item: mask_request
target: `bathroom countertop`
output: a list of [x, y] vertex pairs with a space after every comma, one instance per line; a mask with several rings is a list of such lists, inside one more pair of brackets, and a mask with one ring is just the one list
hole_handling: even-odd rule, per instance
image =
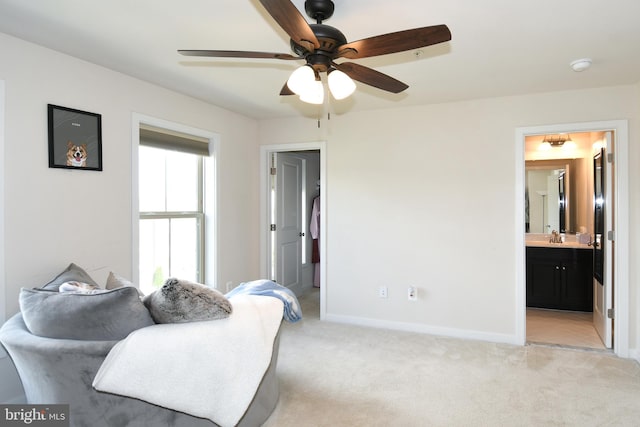
[[551, 243], [547, 241], [541, 241], [534, 240], [530, 241], [525, 241], [525, 245], [528, 247], [538, 247], [561, 248], [569, 248], [584, 249], [588, 249], [590, 250], [594, 248], [587, 244], [582, 244], [578, 242], [574, 241], [567, 241], [563, 243]]

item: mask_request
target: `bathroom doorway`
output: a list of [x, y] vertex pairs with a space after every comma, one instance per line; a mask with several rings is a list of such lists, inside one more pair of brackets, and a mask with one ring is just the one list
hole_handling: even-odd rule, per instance
[[[522, 343], [537, 342], [564, 346], [594, 348], [612, 348], [619, 356], [628, 357], [628, 309], [615, 301], [624, 301], [628, 293], [628, 240], [624, 235], [628, 230], [628, 168], [627, 161], [628, 137], [626, 121], [613, 121], [523, 128], [517, 130], [519, 149], [518, 175], [522, 189], [518, 188], [518, 199], [523, 205], [518, 210], [522, 223], [518, 228], [523, 239], [518, 239], [517, 257], [518, 261], [518, 318]], [[589, 284], [589, 303], [605, 312], [610, 326], [609, 335], [600, 336], [594, 326], [596, 310], [576, 309], [554, 309], [554, 305], [536, 302], [535, 307], [528, 307], [527, 300], [532, 298], [526, 282], [532, 266], [527, 270], [527, 249], [531, 240], [527, 233], [527, 213], [534, 213], [525, 207], [525, 203], [541, 193], [529, 191], [527, 200], [527, 183], [526, 160], [542, 162], [552, 159], [561, 159], [572, 167], [573, 172], [586, 178], [584, 184], [563, 176], [569, 192], [574, 191], [573, 197], [564, 212], [567, 218], [566, 229], [562, 236], [571, 245], [582, 250], [591, 246], [580, 247], [580, 242], [593, 244], [595, 239], [593, 214], [594, 201], [593, 176], [594, 170], [593, 155], [601, 146], [605, 147], [606, 153], [604, 158], [610, 175], [607, 181], [610, 194], [606, 230], [600, 237], [610, 251], [605, 256], [609, 276], [599, 289], [591, 274], [581, 282]], [[558, 140], [560, 135], [571, 136], [566, 140], [576, 144], [586, 139], [586, 146], [569, 144], [568, 148], [586, 152], [582, 155], [569, 154], [569, 149], [562, 150], [561, 144], [545, 148], [554, 155], [544, 154], [537, 147], [534, 153], [529, 145], [541, 145], [546, 136]], [[555, 277], [564, 277], [563, 264], [548, 265], [547, 281], [553, 281]], [[567, 245], [555, 244], [568, 252]], [[536, 298], [545, 294], [537, 290]], [[611, 340], [615, 323], [615, 340]], [[590, 261], [593, 252], [587, 249]], [[543, 217], [541, 209], [535, 214]], [[554, 212], [562, 212], [555, 205]], [[556, 291], [552, 289], [548, 296], [552, 296]], [[549, 246], [548, 242], [536, 246]], [[545, 239], [550, 234], [542, 233]]]
[[[593, 260], [594, 248], [591, 236], [594, 232], [593, 189], [593, 155], [595, 151], [599, 152], [605, 138], [604, 132], [583, 132], [570, 134], [531, 135], [525, 137], [525, 236], [527, 295], [526, 321], [527, 325], [527, 342], [597, 349], [606, 348], [594, 325], [593, 295], [595, 287], [593, 283]], [[560, 234], [559, 240], [554, 233]]]

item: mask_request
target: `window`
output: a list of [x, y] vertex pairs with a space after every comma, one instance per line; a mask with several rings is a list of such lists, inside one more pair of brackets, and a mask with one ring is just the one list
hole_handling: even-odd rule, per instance
[[162, 286], [166, 278], [173, 277], [204, 283], [205, 240], [204, 183], [204, 156], [208, 154], [207, 139], [181, 135], [141, 125], [139, 155], [139, 277], [140, 289], [146, 294]]

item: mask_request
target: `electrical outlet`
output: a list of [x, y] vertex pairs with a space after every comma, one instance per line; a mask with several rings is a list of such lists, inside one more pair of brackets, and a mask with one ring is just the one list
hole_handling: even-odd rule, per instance
[[387, 298], [388, 292], [388, 290], [386, 286], [381, 286], [379, 287], [378, 296], [381, 298]]
[[408, 289], [408, 300], [411, 301], [416, 301], [417, 299], [417, 288], [413, 286], [410, 286]]

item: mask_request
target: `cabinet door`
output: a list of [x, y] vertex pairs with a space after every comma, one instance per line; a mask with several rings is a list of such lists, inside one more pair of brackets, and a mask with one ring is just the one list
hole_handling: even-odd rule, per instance
[[541, 259], [534, 257], [527, 258], [527, 307], [550, 308], [558, 308], [560, 293], [560, 266], [555, 260]]
[[593, 308], [593, 295], [592, 270], [591, 251], [576, 251], [576, 256], [571, 260], [566, 261], [561, 265], [563, 279], [562, 283], [561, 308], [568, 310], [585, 311], [590, 312]]

